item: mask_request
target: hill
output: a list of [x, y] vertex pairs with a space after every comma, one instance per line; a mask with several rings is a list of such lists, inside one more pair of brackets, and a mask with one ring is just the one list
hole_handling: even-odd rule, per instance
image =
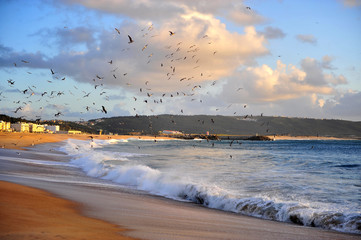
[[116, 117], [90, 120], [86, 123], [93, 129], [101, 129], [106, 133], [128, 134], [134, 132], [144, 134], [157, 134], [161, 131], [166, 130], [174, 130], [183, 132], [187, 134], [206, 134], [208, 131], [210, 134], [225, 135], [274, 135], [307, 136], [340, 137], [352, 137], [361, 138], [361, 122], [357, 122], [341, 120], [317, 119], [280, 117], [258, 116], [249, 117], [243, 116], [198, 115], [187, 116], [181, 115], [160, 115], [156, 116]]

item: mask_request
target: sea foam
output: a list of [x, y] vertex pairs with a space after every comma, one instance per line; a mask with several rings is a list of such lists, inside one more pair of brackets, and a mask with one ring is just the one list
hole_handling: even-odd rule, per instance
[[[114, 143], [114, 141], [102, 140], [86, 141], [72, 140], [68, 140], [65, 146], [60, 149], [64, 151], [72, 156], [71, 165], [81, 168], [87, 175], [93, 177], [111, 181], [118, 184], [176, 200], [189, 201], [201, 204], [208, 207], [276, 221], [289, 222], [301, 225], [325, 228], [346, 232], [361, 233], [361, 216], [360, 212], [349, 212], [342, 210], [334, 209], [330, 209], [327, 204], [309, 204], [306, 202], [287, 201], [283, 199], [276, 199], [265, 196], [251, 197], [236, 195], [213, 184], [198, 182], [182, 173], [175, 171], [161, 172], [163, 171], [141, 164], [134, 163], [129, 159], [134, 156], [143, 157], [147, 157], [144, 154], [102, 151], [101, 146]], [[116, 141], [116, 143], [126, 142], [128, 140]], [[136, 141], [134, 138], [130, 141]]]

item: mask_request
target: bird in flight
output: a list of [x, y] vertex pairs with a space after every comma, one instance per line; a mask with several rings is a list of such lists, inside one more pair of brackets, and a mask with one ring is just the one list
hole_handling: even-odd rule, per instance
[[103, 105], [102, 108], [102, 113], [103, 111], [106, 115], [107, 113], [107, 111]]
[[129, 44], [134, 42], [130, 35], [128, 35], [129, 40], [128, 44], [129, 42]]
[[169, 30], [170, 36], [171, 36], [175, 34], [174, 32], [170, 31]]
[[116, 27], [115, 30], [116, 30], [119, 35], [120, 33], [120, 32]]

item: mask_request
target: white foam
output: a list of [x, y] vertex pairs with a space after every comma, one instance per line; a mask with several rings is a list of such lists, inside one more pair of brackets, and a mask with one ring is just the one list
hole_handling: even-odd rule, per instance
[[[361, 213], [348, 212], [344, 209], [330, 209], [327, 204], [311, 205], [306, 202], [287, 201], [280, 199], [271, 198], [266, 196], [250, 197], [235, 195], [228, 191], [217, 186], [194, 181], [183, 173], [175, 171], [164, 172], [141, 164], [135, 163], [129, 160], [132, 156], [139, 155], [134, 153], [115, 153], [104, 151], [100, 149], [94, 150], [88, 141], [68, 140], [67, 144], [62, 148], [68, 153], [72, 155], [71, 164], [80, 168], [89, 176], [111, 181], [119, 184], [128, 186], [154, 194], [164, 196], [170, 198], [195, 202], [208, 207], [274, 220], [286, 222], [291, 222], [302, 225], [313, 226], [356, 233], [361, 233], [357, 226], [361, 225]], [[103, 141], [100, 143], [93, 141], [97, 144], [111, 144], [111, 141]], [[115, 160], [120, 164], [113, 164], [109, 160]]]

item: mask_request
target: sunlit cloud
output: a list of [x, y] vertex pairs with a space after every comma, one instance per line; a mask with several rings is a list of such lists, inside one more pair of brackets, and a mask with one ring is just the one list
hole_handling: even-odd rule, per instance
[[[224, 87], [223, 95], [227, 96], [227, 100], [231, 102], [244, 101], [248, 101], [249, 103], [272, 102], [276, 102], [281, 100], [294, 99], [304, 96], [317, 94], [318, 95], [331, 95], [336, 91], [329, 85], [332, 84], [339, 83], [346, 80], [342, 75], [338, 76], [330, 75], [323, 72], [321, 64], [314, 59], [303, 59], [302, 68], [298, 68], [291, 64], [287, 65], [278, 60], [276, 70], [266, 65], [263, 65], [259, 67], [249, 67], [239, 72], [236, 78], [230, 79]], [[241, 88], [241, 90], [237, 91], [233, 90]]]
[[361, 6], [361, 0], [343, 0], [343, 4], [348, 7], [354, 7]]

